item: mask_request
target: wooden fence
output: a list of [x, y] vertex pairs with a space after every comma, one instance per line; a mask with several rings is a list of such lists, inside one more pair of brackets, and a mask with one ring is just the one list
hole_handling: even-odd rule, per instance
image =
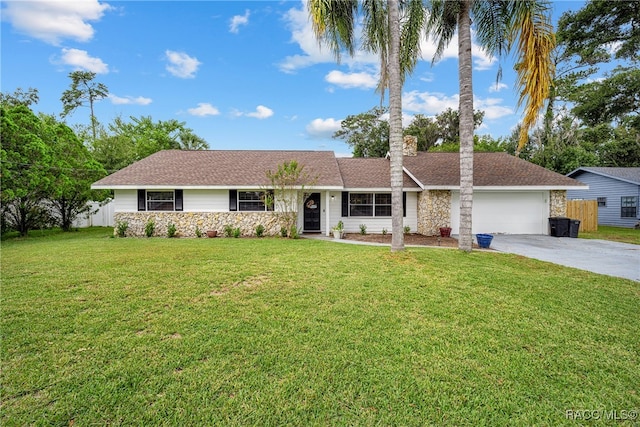
[[598, 209], [596, 200], [567, 200], [566, 216], [572, 219], [576, 219], [581, 221], [579, 231], [582, 232], [590, 232], [598, 230]]

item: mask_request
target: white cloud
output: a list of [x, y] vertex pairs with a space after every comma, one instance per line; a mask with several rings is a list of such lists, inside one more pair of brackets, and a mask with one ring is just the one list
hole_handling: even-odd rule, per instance
[[148, 105], [152, 103], [152, 99], [140, 96], [135, 98], [131, 96], [120, 97], [113, 94], [109, 94], [108, 97], [114, 105]]
[[412, 91], [403, 94], [403, 110], [411, 111], [417, 113], [432, 115], [438, 114], [448, 108], [456, 110], [458, 109], [459, 99], [459, 95], [448, 96], [441, 93], [437, 93]]
[[514, 114], [514, 110], [510, 107], [499, 105], [503, 100], [499, 98], [489, 98], [483, 99], [474, 97], [474, 109], [485, 111], [484, 120], [491, 120], [500, 118]]
[[355, 73], [344, 73], [340, 71], [334, 70], [325, 76], [325, 80], [330, 83], [345, 88], [358, 88], [369, 89], [377, 87], [378, 80], [371, 74], [365, 72]]
[[191, 108], [187, 110], [189, 114], [202, 117], [219, 115], [220, 113], [218, 109], [209, 103], [198, 103], [198, 106], [195, 108]]
[[110, 10], [111, 6], [106, 3], [101, 3], [96, 0], [72, 1], [33, 0], [35, 1], [11, 1], [3, 2], [3, 20], [9, 21], [16, 30], [50, 44], [58, 45], [62, 39], [70, 39], [82, 42], [86, 42], [92, 39], [94, 35], [94, 29], [87, 21], [99, 21], [106, 11]]
[[169, 63], [165, 68], [173, 75], [180, 78], [194, 78], [198, 68], [201, 64], [195, 57], [191, 57], [185, 53], [168, 50], [165, 53], [166, 59]]
[[496, 82], [489, 87], [489, 92], [499, 92], [503, 90], [509, 88], [507, 87], [509, 86], [504, 83], [500, 82]]
[[[450, 96], [440, 93], [411, 91], [403, 94], [403, 110], [429, 115], [436, 115], [450, 108], [457, 111], [459, 107], [459, 95], [457, 94]], [[483, 99], [474, 96], [474, 109], [485, 111], [484, 120], [491, 120], [514, 114], [513, 108], [506, 106], [498, 105], [504, 101], [499, 98], [487, 98]]]
[[237, 34], [239, 31], [239, 27], [248, 25], [249, 20], [250, 12], [249, 10], [246, 10], [244, 15], [236, 15], [231, 18], [230, 22], [229, 31], [232, 33]]
[[317, 118], [312, 121], [306, 126], [306, 130], [308, 134], [312, 137], [321, 138], [330, 138], [335, 132], [341, 128], [341, 120], [336, 120], [332, 118], [323, 119]]
[[265, 119], [270, 117], [275, 113], [271, 109], [262, 105], [258, 105], [255, 112], [248, 113], [244, 114], [249, 117], [253, 117], [259, 119]]
[[88, 52], [83, 50], [63, 48], [60, 59], [63, 64], [72, 66], [77, 70], [85, 70], [99, 74], [105, 74], [109, 72], [108, 65], [104, 63], [101, 59], [89, 56]]

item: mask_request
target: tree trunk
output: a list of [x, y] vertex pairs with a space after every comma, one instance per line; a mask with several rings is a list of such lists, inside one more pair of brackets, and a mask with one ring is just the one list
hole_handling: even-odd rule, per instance
[[402, 123], [402, 106], [401, 102], [402, 80], [400, 62], [400, 35], [399, 2], [395, 0], [388, 0], [389, 49], [387, 65], [388, 69], [390, 129], [390, 167], [392, 198], [392, 238], [391, 251], [404, 251], [403, 216], [402, 188], [403, 182]]
[[474, 131], [473, 108], [472, 67], [472, 60], [470, 26], [470, 0], [461, 1], [458, 18], [459, 56], [459, 91], [460, 95], [459, 102], [460, 132], [460, 212], [459, 249], [468, 252], [472, 250], [473, 237], [472, 232], [473, 177], [473, 137]]

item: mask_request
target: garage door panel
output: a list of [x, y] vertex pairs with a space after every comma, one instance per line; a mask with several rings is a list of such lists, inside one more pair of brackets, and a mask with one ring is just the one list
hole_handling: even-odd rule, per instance
[[[485, 192], [475, 191], [473, 198], [473, 223], [472, 227], [473, 233], [540, 234], [547, 234], [548, 210], [548, 197], [547, 192]], [[459, 233], [459, 192], [453, 192], [452, 197], [452, 228], [454, 233]]]

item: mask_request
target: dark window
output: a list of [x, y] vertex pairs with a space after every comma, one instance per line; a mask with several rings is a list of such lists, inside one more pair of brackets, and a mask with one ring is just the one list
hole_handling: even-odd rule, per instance
[[606, 207], [607, 198], [605, 197], [598, 197], [597, 200], [597, 206], [600, 207]]
[[349, 216], [355, 217], [360, 216], [390, 217], [392, 213], [391, 204], [391, 193], [349, 193]]
[[174, 191], [146, 191], [147, 209], [149, 211], [174, 211]]
[[626, 196], [621, 198], [621, 218], [635, 218], [637, 213], [637, 197], [633, 196]]
[[260, 191], [238, 191], [238, 211], [264, 211], [268, 209], [266, 209], [264, 192]]

